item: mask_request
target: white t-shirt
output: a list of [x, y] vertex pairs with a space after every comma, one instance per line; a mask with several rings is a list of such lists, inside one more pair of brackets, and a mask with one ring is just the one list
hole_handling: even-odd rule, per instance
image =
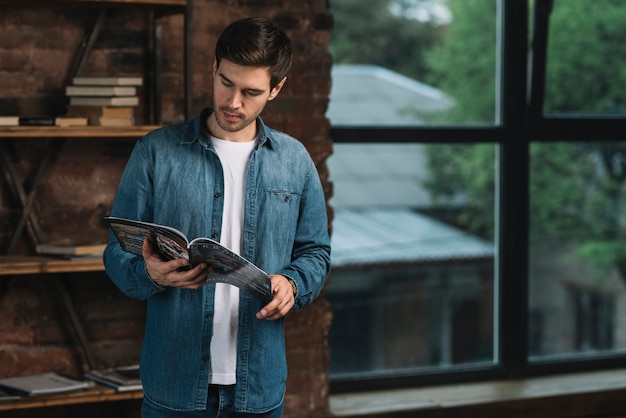
[[[211, 137], [212, 142], [223, 167], [224, 177], [224, 202], [222, 226], [220, 243], [237, 254], [241, 255], [245, 194], [247, 170], [250, 157], [255, 145], [255, 141], [243, 142], [233, 142]], [[236, 383], [237, 338], [238, 324], [239, 288], [228, 284], [216, 283], [213, 328], [210, 350], [211, 354], [211, 371], [209, 380], [211, 384], [230, 385]]]

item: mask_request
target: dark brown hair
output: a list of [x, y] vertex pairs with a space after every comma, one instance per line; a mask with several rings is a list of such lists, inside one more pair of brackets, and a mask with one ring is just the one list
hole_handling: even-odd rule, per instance
[[238, 65], [260, 67], [270, 67], [270, 88], [273, 89], [287, 74], [290, 69], [292, 61], [292, 52], [290, 39], [284, 32], [268, 20], [260, 18], [247, 18], [233, 22], [224, 29], [217, 43], [215, 51], [215, 57], [218, 67], [222, 59], [226, 59]]

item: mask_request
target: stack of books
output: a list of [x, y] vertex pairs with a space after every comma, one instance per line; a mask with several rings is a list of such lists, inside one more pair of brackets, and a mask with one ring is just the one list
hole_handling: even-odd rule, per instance
[[90, 125], [113, 126], [131, 126], [135, 124], [134, 115], [134, 109], [139, 103], [137, 88], [143, 84], [142, 77], [73, 77], [72, 85], [66, 86], [66, 95], [70, 102], [66, 113], [67, 117], [84, 117], [88, 119]]

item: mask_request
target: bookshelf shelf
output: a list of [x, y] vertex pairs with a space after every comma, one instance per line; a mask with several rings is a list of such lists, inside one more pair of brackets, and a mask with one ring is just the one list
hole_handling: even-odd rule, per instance
[[0, 276], [54, 273], [90, 272], [97, 271], [104, 271], [103, 263], [101, 258], [93, 258], [82, 260], [65, 260], [53, 257], [2, 255], [0, 258]]
[[187, 4], [187, 0], [0, 0], [0, 5], [31, 7], [40, 5], [65, 7], [74, 5], [77, 6], [117, 6], [115, 5], [130, 7], [130, 6], [165, 7], [185, 7]]
[[0, 138], [83, 138], [87, 139], [92, 138], [138, 138], [155, 129], [159, 128], [159, 125], [135, 125], [137, 126], [119, 127], [93, 126], [81, 127], [67, 127], [45, 126], [38, 127], [28, 126], [0, 127]]
[[64, 394], [45, 396], [41, 396], [11, 400], [0, 401], [0, 411], [50, 407], [56, 406], [71, 405], [86, 403], [90, 403], [139, 399], [143, 398], [143, 391], [139, 390], [135, 391], [122, 392], [118, 392], [112, 389], [97, 385], [93, 388], [81, 391]]

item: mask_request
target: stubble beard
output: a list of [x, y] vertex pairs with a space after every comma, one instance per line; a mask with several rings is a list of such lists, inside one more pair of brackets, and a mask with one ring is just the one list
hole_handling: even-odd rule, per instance
[[[256, 120], [256, 115], [252, 117], [247, 118], [242, 114], [238, 112], [232, 111], [226, 107], [219, 107], [217, 112], [215, 112], [215, 118], [218, 125], [224, 131], [233, 133], [238, 132], [242, 130], [248, 126]], [[233, 122], [226, 120], [222, 117], [224, 111], [238, 116], [237, 120]]]

